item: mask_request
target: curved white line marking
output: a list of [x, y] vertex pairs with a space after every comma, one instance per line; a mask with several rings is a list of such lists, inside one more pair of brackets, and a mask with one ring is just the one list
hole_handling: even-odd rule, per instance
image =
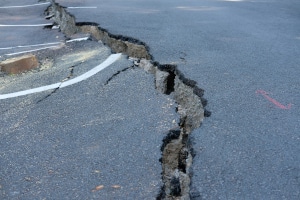
[[39, 24], [25, 25], [20, 24], [14, 25], [10, 25], [0, 24], [0, 27], [36, 27], [45, 26], [54, 25], [51, 23], [52, 24], [49, 23], [47, 24]]
[[12, 6], [8, 6], [0, 7], [0, 9], [15, 8], [19, 8], [30, 7], [43, 5], [50, 4], [50, 2], [47, 2], [45, 3], [34, 4], [28, 5]]
[[122, 54], [120, 53], [116, 54], [113, 54], [108, 57], [104, 62], [95, 67], [89, 71], [73, 79], [63, 82], [61, 82], [49, 85], [31, 89], [17, 92], [13, 93], [6, 94], [0, 95], [0, 100], [3, 99], [5, 99], [17, 97], [26, 95], [40, 92], [52, 89], [61, 88], [62, 88], [78, 83], [91, 77], [112, 64], [120, 58]]

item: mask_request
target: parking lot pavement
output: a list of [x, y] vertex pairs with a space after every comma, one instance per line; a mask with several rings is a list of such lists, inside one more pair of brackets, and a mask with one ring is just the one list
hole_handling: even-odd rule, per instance
[[85, 41], [83, 42], [77, 42], [67, 43], [63, 46], [58, 49], [53, 50], [51, 49], [41, 50], [34, 53], [39, 64], [38, 68], [20, 74], [8, 75], [3, 75], [0, 81], [1, 85], [1, 93], [3, 94], [16, 92], [49, 85], [61, 82], [64, 82], [69, 79], [77, 77], [87, 72], [106, 60], [111, 54], [110, 49], [104, 46], [103, 44], [91, 41]]
[[187, 77], [198, 82], [199, 87], [205, 89], [205, 96], [208, 100], [208, 108], [212, 113], [211, 118], [203, 120], [203, 125], [192, 133], [196, 156], [193, 161], [194, 170], [191, 188], [194, 199], [299, 199], [300, 192], [299, 187], [300, 161], [299, 150], [299, 104], [300, 100], [299, 91], [299, 56], [300, 52], [299, 43], [299, 1], [295, 0], [249, 1], [212, 0], [192, 1], [169, 0], [161, 1], [157, 0], [123, 1], [117, 0], [103, 1], [88, 0], [87, 5], [97, 6], [97, 9], [81, 10], [69, 10], [76, 16], [78, 21], [95, 22], [112, 34], [132, 37], [147, 43], [155, 61], [168, 64], [177, 64], [179, 69]]
[[[160, 161], [162, 140], [170, 129], [176, 127], [179, 120], [175, 110], [176, 104], [170, 97], [160, 93], [155, 90], [153, 75], [136, 66], [125, 55], [117, 54], [112, 54], [110, 49], [102, 43], [92, 40], [64, 43], [58, 47], [29, 52], [37, 57], [39, 64], [37, 68], [17, 74], [2, 73], [0, 79], [0, 183], [0, 199], [150, 199], [154, 199], [159, 193], [162, 185], [161, 176], [162, 169]], [[18, 32], [22, 36], [16, 41], [0, 44], [6, 47], [14, 45], [18, 46], [44, 42], [43, 38], [47, 38], [49, 43], [53, 37], [57, 39], [57, 31], [39, 28]], [[2, 49], [2, 60], [11, 58], [19, 55], [3, 55], [20, 50], [19, 49]], [[34, 8], [33, 13], [42, 16], [43, 9]], [[10, 2], [6, 5], [15, 5]]]
[[[77, 21], [94, 31], [94, 37], [103, 38], [108, 45], [124, 50], [128, 41], [132, 41], [141, 46], [146, 44], [155, 64], [164, 63], [158, 67], [164, 70], [161, 74], [171, 95], [167, 97], [150, 90], [150, 86], [154, 81], [124, 58], [86, 81], [63, 88], [40, 92], [24, 97], [1, 101], [4, 116], [1, 123], [3, 140], [3, 159], [5, 168], [0, 178], [3, 197], [22, 197], [41, 194], [45, 196], [50, 195], [49, 191], [39, 186], [45, 178], [50, 188], [62, 187], [59, 193], [70, 198], [85, 195], [91, 198], [101, 197], [119, 199], [153, 199], [159, 186], [157, 166], [155, 162], [157, 153], [156, 141], [161, 140], [150, 134], [159, 127], [159, 134], [173, 125], [168, 123], [177, 117], [174, 113], [174, 101], [167, 98], [177, 96], [177, 100], [185, 103], [186, 108], [194, 104], [195, 94], [203, 95], [204, 91], [194, 85], [196, 80], [205, 91], [205, 96], [208, 100], [208, 109], [212, 111], [211, 117], [205, 119], [201, 127], [192, 131], [193, 163], [191, 168], [183, 168], [192, 164], [187, 162], [185, 151], [180, 151], [175, 159], [170, 159], [176, 166], [170, 177], [164, 173], [163, 180], [167, 183], [164, 191], [171, 195], [180, 196], [184, 190], [186, 196], [195, 199], [299, 199], [299, 108], [299, 44], [299, 22], [297, 12], [300, 5], [297, 0], [278, 1], [232, 1], [228, 0], [214, 1], [178, 1], [174, 0], [158, 1], [153, 0], [129, 1], [114, 0], [106, 1], [59, 1], [68, 11], [76, 16]], [[79, 151], [78, 137], [89, 151], [96, 150], [98, 156], [92, 157], [104, 171], [101, 184], [92, 178], [91, 185], [84, 179], [90, 175], [84, 169], [95, 164], [75, 166], [75, 171], [82, 183], [89, 186], [83, 189], [76, 176], [69, 175], [70, 160], [59, 160], [65, 158], [87, 163], [89, 157]], [[21, 165], [8, 162], [11, 157], [22, 161], [20, 152], [25, 152], [31, 163], [43, 163], [34, 149], [43, 149], [37, 145], [31, 150], [25, 136], [30, 135], [44, 146], [51, 146], [49, 154], [41, 153], [46, 159], [46, 164], [33, 166], [27, 163], [25, 170], [20, 169]], [[49, 160], [53, 163], [59, 163], [62, 168], [52, 165], [48, 173], [56, 175], [52, 183], [41, 171], [40, 176], [33, 177], [29, 172], [31, 168], [37, 172], [42, 169], [34, 166], [48, 166]], [[183, 116], [179, 126], [183, 127], [199, 118], [186, 118], [192, 113], [201, 109], [182, 109], [182, 103], [176, 110]], [[91, 148], [88, 144], [93, 140], [80, 134], [87, 132], [91, 133], [102, 146], [113, 147], [111, 157], [96, 144]], [[65, 78], [72, 80], [70, 75], [86, 65], [80, 61], [78, 66], [68, 68], [55, 81], [63, 82]], [[133, 152], [143, 152], [137, 159], [125, 150], [128, 160], [124, 160], [122, 145], [132, 147]], [[79, 189], [70, 194], [64, 193], [63, 189], [70, 185]], [[101, 137], [111, 131], [119, 140], [113, 140], [108, 136], [106, 142]], [[187, 90], [178, 95], [175, 90], [181, 86]], [[150, 164], [153, 175], [143, 174]], [[117, 179], [129, 171], [132, 172], [118, 183]], [[123, 132], [129, 132], [138, 137], [124, 137]], [[12, 143], [10, 137], [16, 141], [24, 141], [25, 145]], [[136, 143], [154, 146], [145, 146], [135, 149]], [[146, 151], [151, 150], [151, 158], [144, 157]], [[115, 164], [119, 167], [116, 173], [111, 173]], [[119, 143], [132, 138], [137, 139], [127, 143]], [[192, 184], [181, 184], [189, 182], [188, 176], [192, 176]], [[139, 137], [146, 138], [147, 142], [137, 141]], [[103, 119], [104, 112], [113, 117]], [[99, 161], [99, 154], [104, 152], [103, 160]], [[134, 173], [142, 175], [136, 179], [132, 178]], [[142, 190], [135, 190], [139, 181]], [[166, 123], [160, 127], [155, 120]], [[34, 135], [36, 130], [46, 135]], [[146, 106], [146, 99], [154, 100]], [[50, 138], [48, 143], [44, 143], [43, 138]], [[116, 176], [109, 180], [107, 174]], [[2, 177], [12, 177], [12, 182]], [[116, 162], [110, 162], [110, 158], [116, 158]], [[40, 105], [47, 109], [46, 115]], [[178, 149], [182, 143], [173, 146]], [[143, 136], [136, 132], [148, 133]], [[161, 102], [159, 112], [157, 102]], [[146, 159], [153, 161], [148, 165]], [[123, 197], [125, 191], [130, 195]], [[108, 159], [109, 165], [103, 165]], [[117, 124], [121, 129], [114, 129]], [[96, 168], [95, 173], [102, 172]], [[114, 127], [108, 124], [113, 121]], [[75, 132], [77, 137], [71, 138]]]
[[60, 89], [47, 98], [48, 92], [43, 92], [12, 99], [1, 100], [1, 160], [0, 182], [1, 188], [1, 199], [28, 199], [37, 198], [72, 199], [77, 198], [100, 199], [153, 199], [159, 192], [161, 185], [161, 166], [159, 162], [161, 142], [165, 132], [174, 125], [170, 119], [176, 119], [173, 101], [156, 92], [152, 84], [154, 78], [139, 68], [130, 68], [107, 83], [112, 71], [132, 65], [125, 58], [121, 58], [107, 70], [81, 83]]
[[0, 47], [0, 60], [3, 60], [4, 55], [26, 51], [31, 51], [36, 49], [47, 48], [51, 47], [58, 46], [65, 40], [64, 35], [57, 30], [48, 29], [43, 27], [53, 24], [44, 18], [44, 10], [51, 4], [48, 2], [40, 2], [40, 3], [35, 0], [30, 0], [22, 1], [19, 0], [15, 1], [0, 1], [0, 36], [1, 40]]

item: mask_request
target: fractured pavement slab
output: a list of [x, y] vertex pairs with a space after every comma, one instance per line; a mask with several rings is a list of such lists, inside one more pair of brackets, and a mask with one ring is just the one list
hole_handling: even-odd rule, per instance
[[10, 199], [19, 198], [23, 199], [36, 198], [72, 199], [76, 198], [83, 199], [154, 199], [159, 192], [161, 185], [161, 165], [159, 161], [161, 154], [160, 150], [161, 142], [167, 131], [175, 125], [171, 122], [177, 120], [174, 101], [155, 91], [153, 85], [154, 81], [151, 75], [138, 68], [130, 68], [116, 76], [107, 83], [106, 77], [118, 68], [130, 67], [132, 63], [124, 57], [102, 73], [96, 75], [85, 81], [59, 90], [39, 103], [41, 96], [36, 94], [9, 100], [0, 101], [2, 111], [1, 126], [1, 169], [0, 195], [1, 199]]

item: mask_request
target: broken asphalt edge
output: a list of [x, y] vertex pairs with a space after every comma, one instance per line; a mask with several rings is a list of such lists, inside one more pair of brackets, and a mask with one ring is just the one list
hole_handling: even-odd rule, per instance
[[204, 90], [198, 87], [196, 82], [185, 77], [175, 65], [169, 64], [161, 64], [154, 59], [150, 52], [150, 48], [143, 42], [137, 39], [121, 35], [115, 35], [93, 22], [86, 22], [76, 23], [75, 17], [71, 14], [62, 6], [55, 2], [55, 0], [50, 0], [51, 4], [45, 11], [46, 18], [53, 21], [59, 25], [61, 31], [68, 37], [78, 33], [83, 33], [90, 34], [96, 41], [101, 41], [106, 45], [110, 47], [112, 52], [117, 53], [122, 53], [126, 55], [133, 61], [135, 65], [141, 67], [146, 71], [153, 74], [155, 78], [155, 88], [160, 92], [164, 94], [169, 95], [177, 102], [177, 112], [181, 118], [177, 128], [169, 130], [167, 136], [163, 139], [161, 147], [162, 155], [160, 161], [162, 164], [162, 179], [163, 185], [156, 199], [190, 199], [194, 197], [190, 192], [190, 188], [192, 173], [192, 161], [195, 154], [192, 147], [191, 134], [195, 129], [199, 128], [204, 118], [209, 117], [211, 113], [204, 108], [207, 104], [207, 100], [203, 98]]

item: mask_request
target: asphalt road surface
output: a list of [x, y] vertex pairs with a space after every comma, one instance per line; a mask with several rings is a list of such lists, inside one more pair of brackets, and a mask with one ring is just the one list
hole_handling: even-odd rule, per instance
[[[159, 192], [162, 185], [161, 176], [161, 166], [160, 162], [162, 141], [168, 130], [174, 127], [178, 122], [178, 117], [175, 111], [175, 102], [167, 96], [156, 91], [154, 85], [154, 76], [135, 66], [126, 56], [119, 54], [112, 54], [110, 49], [97, 41], [82, 41], [66, 42], [64, 36], [56, 30], [46, 30], [41, 26], [15, 27], [11, 30], [6, 29], [13, 27], [2, 26], [0, 31], [2, 52], [1, 59], [11, 58], [19, 55], [7, 55], [13, 53], [19, 53], [24, 51], [24, 47], [39, 59], [39, 68], [16, 75], [0, 73], [0, 199], [154, 199]], [[31, 5], [29, 1], [1, 1], [1, 16], [12, 19], [18, 18], [15, 22], [11, 20], [2, 22], [21, 24], [39, 24], [45, 22], [43, 13], [46, 8], [45, 4], [19, 8], [6, 6]], [[43, 44], [47, 42], [58, 42], [63, 43], [53, 48], [40, 49], [36, 44]], [[63, 40], [58, 40], [57, 35], [62, 35]], [[23, 14], [19, 21], [18, 15], [21, 11]], [[10, 34], [13, 38], [7, 38]]]
[[[295, 0], [260, 0], [209, 0], [182, 0], [142, 0], [138, 1], [128, 0], [83, 1], [57, 0], [61, 5], [69, 7], [90, 7], [88, 8], [68, 8], [68, 11], [75, 15], [78, 22], [95, 22], [112, 33], [133, 37], [145, 42], [149, 47], [155, 61], [176, 64], [186, 77], [196, 80], [201, 88], [205, 89], [205, 96], [208, 101], [208, 108], [212, 113], [211, 117], [205, 119], [201, 127], [192, 133], [196, 155], [193, 162], [193, 175], [190, 195], [195, 199], [300, 199], [300, 193], [300, 92], [300, 65], [300, 2]], [[57, 91], [38, 104], [48, 93], [41, 93], [12, 100], [1, 101], [1, 111], [5, 116], [1, 118], [1, 169], [0, 182], [3, 198], [29, 198], [35, 195], [39, 198], [50, 195], [46, 188], [53, 188], [56, 196], [98, 198], [102, 194], [106, 200], [110, 198], [125, 199], [153, 199], [159, 186], [159, 147], [162, 135], [156, 136], [150, 133], [161, 133], [172, 126], [170, 121], [164, 122], [164, 118], [171, 119], [176, 117], [172, 110], [173, 102], [151, 90], [151, 78], [141, 72], [137, 74], [138, 69], [130, 68], [111, 82], [111, 86], [102, 87], [115, 72], [131, 65], [124, 57], [105, 75], [95, 76], [87, 81]], [[130, 138], [139, 139], [141, 131], [146, 136], [151, 138], [126, 144], [123, 149], [119, 142], [128, 139], [123, 133], [131, 133], [139, 136]], [[101, 142], [107, 133], [108, 141], [98, 146], [94, 142]], [[137, 173], [141, 180], [128, 184]], [[104, 112], [111, 112], [111, 118], [102, 118]], [[56, 129], [53, 123], [63, 127], [68, 124], [68, 128]], [[161, 112], [161, 104], [171, 108]], [[131, 155], [128, 147], [133, 147], [136, 154]], [[151, 148], [151, 158], [145, 157]], [[123, 160], [122, 153], [128, 156], [128, 160]], [[129, 177], [119, 178], [131, 171]], [[99, 172], [100, 179], [92, 175]], [[83, 184], [85, 189], [77, 192]], [[82, 135], [88, 130], [91, 135]], [[143, 144], [136, 149], [134, 144]], [[148, 99], [152, 99], [151, 103], [144, 103]], [[87, 166], [78, 164], [91, 162]], [[49, 149], [50, 153], [43, 152], [44, 149]], [[120, 129], [115, 129], [116, 124], [120, 125]], [[82, 115], [82, 110], [90, 112]], [[100, 107], [105, 101], [107, 106]], [[69, 188], [66, 192], [61, 188]], [[113, 137], [110, 133], [118, 134]]]
[[[185, 1], [173, 0], [160, 1], [156, 0], [127, 1], [121, 0], [98, 1], [88, 0], [77, 5], [97, 6], [97, 9], [77, 10], [68, 10], [75, 15], [78, 22], [98, 22], [102, 28], [108, 29], [112, 34], [120, 34], [140, 39], [148, 45], [155, 60], [161, 63], [176, 63], [181, 71], [188, 77], [197, 81], [199, 86], [206, 90], [205, 95], [209, 103], [208, 107], [213, 116], [204, 120], [202, 127], [193, 132], [195, 150], [197, 154], [193, 162], [194, 173], [192, 187], [192, 193], [196, 199], [300, 199], [300, 184], [299, 180], [300, 172], [300, 92], [300, 67], [300, 2], [295, 0], [270, 0], [266, 1], [258, 0], [219, 0], [201, 1], [189, 0]], [[70, 1], [57, 1], [64, 5], [73, 6], [77, 3]]]
[[0, 45], [0, 61], [7, 54], [11, 54], [19, 52], [28, 51], [32, 51], [36, 49], [47, 48], [55, 46], [59, 46], [64, 40], [64, 35], [60, 32], [58, 30], [44, 29], [44, 26], [48, 25], [53, 23], [45, 19], [44, 10], [51, 4], [48, 2], [37, 2], [37, 0], [12, 1], [2, 0], [0, 3], [0, 36], [1, 40]]
[[[54, 64], [22, 74], [1, 77], [1, 96], [0, 161], [0, 199], [129, 199], [153, 199], [159, 193], [161, 185], [161, 166], [159, 160], [161, 156], [160, 147], [166, 132], [178, 122], [175, 110], [175, 102], [164, 95], [156, 92], [153, 85], [154, 79], [141, 68], [132, 67], [132, 62], [122, 55], [111, 65], [83, 81], [62, 88], [63, 84], [71, 82], [85, 73], [95, 69], [97, 65], [104, 62], [110, 55], [110, 49], [96, 42], [88, 42], [84, 41], [61, 49], [58, 56], [56, 50], [48, 52], [39, 52], [45, 55], [55, 54]], [[49, 85], [61, 82], [56, 88], [13, 98], [4, 98], [9, 94]], [[72, 51], [68, 52], [69, 47]]]

